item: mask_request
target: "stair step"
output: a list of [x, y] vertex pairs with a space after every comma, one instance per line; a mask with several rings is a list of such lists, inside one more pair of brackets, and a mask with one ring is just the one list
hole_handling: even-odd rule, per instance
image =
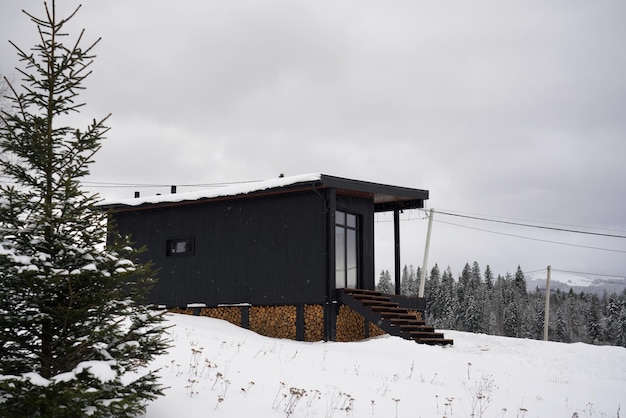
[[420, 322], [415, 318], [383, 318], [390, 322], [393, 326], [400, 327], [403, 325], [414, 325], [415, 322]]
[[434, 327], [428, 325], [414, 313], [405, 308], [400, 308], [398, 303], [391, 301], [390, 296], [374, 290], [345, 288], [346, 289], [340, 289], [338, 293], [340, 300], [344, 300], [353, 309], [365, 316], [368, 320], [378, 324], [384, 331], [396, 336], [419, 343], [431, 345], [453, 345], [453, 340], [444, 338], [444, 334], [440, 332], [435, 332]]
[[409, 314], [409, 313], [406, 309], [400, 308], [396, 305], [397, 306], [377, 305], [372, 305], [368, 307], [375, 312], [381, 314], [389, 314], [390, 316], [405, 315]]
[[417, 317], [413, 314], [406, 312], [391, 310], [380, 310], [382, 311], [377, 312], [386, 319], [394, 319], [413, 320], [417, 320]]
[[399, 324], [399, 326], [414, 327], [422, 327], [427, 326], [426, 322], [423, 320], [415, 318], [412, 319], [414, 320], [409, 320], [408, 322]]
[[383, 293], [377, 291], [366, 289], [362, 289], [346, 288], [342, 290], [347, 294], [356, 295], [366, 295], [379, 296], [383, 296]]
[[432, 326], [427, 326], [424, 324], [418, 325], [414, 325], [412, 324], [406, 325], [403, 324], [399, 326], [402, 331], [405, 332], [410, 332], [414, 331], [421, 332], [434, 332], [434, 327]]
[[361, 302], [364, 306], [368, 306], [372, 308], [372, 309], [377, 308], [396, 308], [400, 305], [396, 302], [387, 301], [369, 300], [361, 300]]
[[431, 332], [424, 332], [413, 331], [405, 333], [409, 335], [413, 338], [418, 339], [428, 338], [433, 339], [441, 339], [445, 338], [443, 333]]
[[391, 300], [388, 296], [382, 295], [383, 296], [364, 294], [352, 294], [353, 298], [360, 301], [367, 300], [375, 301], [390, 302]]
[[415, 342], [431, 345], [453, 345], [453, 340], [451, 339], [428, 338], [427, 338], [421, 338]]

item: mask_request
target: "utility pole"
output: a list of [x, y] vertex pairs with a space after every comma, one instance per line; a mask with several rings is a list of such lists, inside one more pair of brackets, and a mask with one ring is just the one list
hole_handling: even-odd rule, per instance
[[549, 312], [550, 290], [550, 283], [551, 267], [549, 264], [547, 267], [546, 294], [545, 299], [545, 306], [544, 329], [544, 341], [548, 341], [549, 316]]
[[425, 278], [428, 260], [430, 240], [433, 220], [434, 210], [432, 207], [429, 212], [429, 220], [426, 239], [424, 254], [423, 260], [423, 264], [420, 276], [420, 280], [418, 296], [422, 299], [424, 296]]

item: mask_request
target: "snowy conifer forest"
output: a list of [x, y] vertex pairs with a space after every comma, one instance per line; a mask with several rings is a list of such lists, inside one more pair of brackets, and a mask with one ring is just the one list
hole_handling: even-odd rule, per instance
[[[514, 275], [508, 274], [495, 276], [488, 265], [482, 273], [478, 263], [467, 264], [456, 278], [449, 266], [442, 272], [436, 264], [425, 280], [425, 289], [427, 322], [440, 329], [449, 329], [502, 336], [536, 339], [543, 339], [545, 312], [545, 288], [527, 289], [527, 279], [519, 266]], [[549, 314], [549, 340], [561, 342], [580, 342], [621, 346], [626, 347], [626, 292], [597, 294], [591, 291], [576, 292], [571, 288], [567, 291], [556, 290], [550, 293]], [[421, 271], [420, 267], [404, 266], [401, 279], [401, 293], [405, 295], [416, 295]], [[394, 293], [390, 271], [382, 270], [377, 285], [377, 290], [387, 293]]]

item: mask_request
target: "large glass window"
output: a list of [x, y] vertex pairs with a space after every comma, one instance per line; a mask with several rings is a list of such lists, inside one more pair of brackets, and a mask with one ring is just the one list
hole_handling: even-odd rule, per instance
[[336, 268], [336, 288], [356, 288], [358, 284], [358, 270], [359, 224], [357, 215], [347, 213], [340, 211], [336, 211], [335, 218], [335, 244], [336, 252], [335, 256]]

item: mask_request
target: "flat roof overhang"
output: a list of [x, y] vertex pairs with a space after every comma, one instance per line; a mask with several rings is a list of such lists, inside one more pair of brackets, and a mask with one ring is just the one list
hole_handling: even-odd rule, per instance
[[[130, 200], [100, 204], [101, 209], [117, 212], [129, 211], [214, 202], [215, 201], [257, 197], [310, 190], [334, 188], [339, 195], [370, 199], [374, 202], [375, 211], [380, 212], [424, 208], [424, 201], [429, 198], [428, 190], [417, 189], [374, 183], [320, 174], [313, 176], [309, 176], [304, 179], [296, 176], [294, 182], [285, 177], [284, 184], [272, 185], [272, 187], [260, 187], [244, 192], [237, 192], [241, 186], [240, 184], [231, 195], [226, 187], [214, 196], [200, 196], [193, 194], [186, 198], [184, 193], [175, 195], [151, 197], [149, 201], [137, 204]], [[260, 186], [262, 182], [254, 182], [253, 186]]]
[[333, 176], [321, 175], [321, 182], [323, 186], [336, 188], [337, 194], [372, 199], [374, 203], [376, 212], [424, 208], [424, 201], [429, 198], [429, 190], [416, 189], [348, 179]]

